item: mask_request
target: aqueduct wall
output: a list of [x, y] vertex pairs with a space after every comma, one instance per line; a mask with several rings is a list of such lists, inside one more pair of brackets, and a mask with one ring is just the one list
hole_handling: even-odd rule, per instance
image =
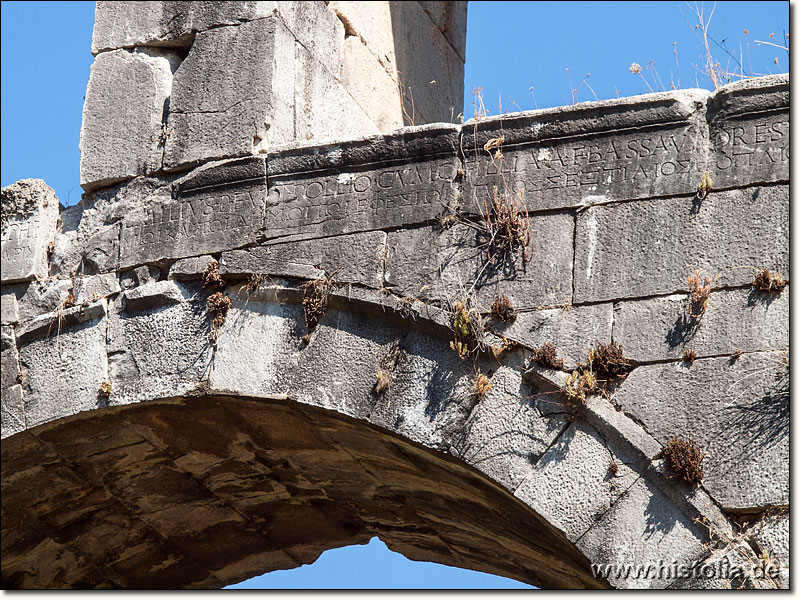
[[[716, 92], [685, 90], [472, 120], [398, 128], [404, 116], [380, 114], [362, 137], [297, 126], [303, 105], [328, 99], [348, 124], [350, 109], [369, 114], [369, 100], [338, 103], [331, 89], [349, 89], [340, 69], [349, 45], [390, 75], [407, 56], [380, 60], [351, 3], [315, 3], [312, 21], [330, 17], [340, 39], [311, 43], [296, 3], [227, 3], [236, 14], [163, 2], [164, 14], [125, 20], [110, 3], [99, 3], [93, 47], [97, 54], [84, 111], [81, 204], [64, 209], [44, 182], [26, 180], [3, 189], [2, 354], [2, 579], [14, 587], [220, 587], [266, 571], [313, 562], [324, 549], [368, 541], [374, 534], [405, 556], [497, 573], [544, 587], [788, 587], [788, 285], [779, 294], [755, 290], [752, 278], [762, 267], [788, 275], [789, 77], [773, 76], [726, 86]], [[247, 53], [250, 41], [277, 62], [282, 44], [291, 48], [294, 77], [323, 70], [329, 87], [291, 86], [283, 107], [295, 116], [281, 139], [281, 97], [274, 89], [240, 112], [175, 108], [208, 96], [217, 58], [232, 44]], [[593, 343], [620, 342], [633, 368], [605, 391], [574, 402], [563, 392]], [[432, 39], [463, 63], [465, 5], [385, 3], [383, 11], [420, 10]], [[505, 201], [523, 201], [531, 245], [504, 253], [492, 228], [494, 186]], [[594, 576], [590, 564], [618, 563], [719, 565], [722, 560], [742, 569], [686, 578], [667, 569], [659, 577]], [[674, 478], [661, 451], [674, 436], [693, 439], [705, 453], [703, 483], [694, 487]], [[127, 66], [150, 82], [129, 88], [147, 94], [123, 115], [107, 85]], [[707, 308], [694, 316], [687, 277], [697, 269], [712, 276]], [[481, 341], [459, 335], [459, 301], [483, 318]], [[554, 344], [564, 367], [546, 369], [530, 357], [544, 343]], [[451, 96], [419, 100], [415, 110], [438, 121]], [[502, 322], [490, 308], [503, 293], [518, 312], [511, 322]], [[102, 134], [111, 130], [129, 134], [111, 156]], [[395, 39], [411, 20], [391, 19]], [[709, 193], [697, 193], [706, 172], [713, 183]], [[767, 556], [779, 566], [761, 576]], [[253, 113], [267, 117], [253, 129]]]

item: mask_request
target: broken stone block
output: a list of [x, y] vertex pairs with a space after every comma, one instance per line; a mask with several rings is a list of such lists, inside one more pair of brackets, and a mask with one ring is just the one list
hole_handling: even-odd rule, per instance
[[733, 190], [713, 193], [703, 201], [699, 212], [692, 197], [666, 198], [604, 206], [593, 206], [578, 214], [575, 236], [575, 302], [593, 302], [605, 300], [642, 297], [690, 290], [687, 279], [697, 268], [714, 279], [712, 287], [750, 285], [754, 268], [768, 264], [771, 270], [788, 273], [789, 248], [788, 237], [789, 195], [787, 186], [777, 185]]
[[468, 3], [463, 1], [419, 1], [418, 3], [425, 12], [431, 19], [458, 55], [462, 62], [466, 62], [466, 47], [467, 13]]
[[742, 181], [763, 183], [789, 180], [789, 74], [782, 74], [745, 80], [722, 87], [712, 95], [708, 109], [708, 115], [712, 153], [708, 170], [715, 189], [741, 186]]
[[55, 237], [59, 211], [59, 203], [54, 191], [41, 180], [35, 179], [24, 179], [2, 189], [2, 238], [0, 245], [2, 256], [2, 284], [26, 281], [47, 277], [48, 272], [49, 250]]
[[168, 274], [168, 280], [196, 280], [201, 278], [204, 271], [212, 260], [216, 260], [210, 255], [203, 255], [177, 260], [170, 268]]
[[263, 158], [252, 157], [203, 165], [169, 185], [162, 186], [156, 195], [151, 194], [145, 201], [129, 209], [122, 221], [120, 252], [120, 268], [124, 269], [165, 259], [181, 258], [239, 247], [256, 241], [261, 230], [266, 193], [266, 166]]
[[256, 154], [268, 140], [288, 141], [294, 138], [294, 106], [295, 38], [276, 16], [232, 26], [221, 27], [197, 34], [188, 55], [175, 73], [170, 100], [164, 163], [166, 169], [195, 164], [203, 161]]
[[99, 54], [92, 65], [85, 99], [80, 140], [81, 157], [80, 166], [80, 183], [84, 190], [91, 191], [126, 179], [160, 170], [162, 166], [163, 148], [162, 129], [166, 119], [173, 78], [172, 74], [180, 62], [179, 56], [172, 51], [138, 47], [135, 51], [121, 50]]
[[585, 206], [601, 202], [694, 193], [706, 166], [707, 127], [703, 110], [709, 92], [697, 90], [684, 90], [498, 116], [465, 123], [463, 145], [466, 155], [464, 195], [464, 209], [478, 214], [485, 201], [491, 203], [492, 188], [496, 185], [501, 193], [521, 194], [529, 211]]

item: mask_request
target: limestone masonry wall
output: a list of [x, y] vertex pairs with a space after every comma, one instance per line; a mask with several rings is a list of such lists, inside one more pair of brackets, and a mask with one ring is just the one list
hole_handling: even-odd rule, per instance
[[[789, 460], [789, 285], [763, 292], [752, 285], [759, 271], [789, 274], [789, 76], [772, 76], [729, 85], [716, 91], [684, 90], [471, 120], [406, 127], [398, 81], [414, 90], [417, 122], [448, 121], [461, 96], [466, 3], [315, 3], [271, 2], [185, 3], [180, 19], [167, 18], [177, 3], [99, 3], [81, 141], [83, 201], [65, 209], [39, 180], [20, 181], [2, 190], [2, 581], [21, 587], [217, 587], [269, 570], [312, 562], [324, 549], [380, 537], [407, 556], [489, 571], [547, 587], [788, 587]], [[566, 393], [594, 343], [621, 343], [632, 369], [584, 402], [571, 402]], [[711, 565], [726, 561], [741, 571], [712, 577], [591, 575], [590, 563], [659, 563]], [[699, 487], [676, 480], [662, 452], [673, 437], [693, 440], [705, 454]], [[440, 49], [435, 75], [402, 68], [422, 39]], [[530, 355], [549, 342], [564, 366], [541, 367]], [[396, 100], [381, 106], [359, 93], [364, 80]], [[502, 293], [517, 316], [505, 323], [491, 307]], [[473, 324], [484, 323], [480, 341], [459, 329], [459, 317]], [[498, 229], [504, 206], [521, 229]], [[490, 388], [476, 393], [477, 375], [489, 377]]]

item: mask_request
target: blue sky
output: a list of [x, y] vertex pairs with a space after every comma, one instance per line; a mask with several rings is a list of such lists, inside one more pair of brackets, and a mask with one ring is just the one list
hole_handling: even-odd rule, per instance
[[[493, 114], [626, 96], [679, 87], [713, 87], [704, 72], [705, 54], [697, 34], [694, 3], [667, 2], [469, 2], [464, 118], [474, 116], [472, 89], [481, 87], [486, 110]], [[80, 199], [78, 143], [82, 105], [92, 59], [90, 51], [94, 2], [2, 2], [1, 35], [1, 182], [3, 187], [25, 177], [43, 178], [54, 189], [63, 204], [73, 204]], [[374, 587], [381, 585], [392, 588], [469, 587], [475, 588], [528, 587], [506, 579], [429, 563], [415, 563], [391, 552], [375, 538], [369, 545], [328, 551], [315, 564], [290, 571], [272, 573], [246, 582], [241, 587], [307, 588]], [[703, 8], [707, 19], [714, 8], [709, 28], [711, 53], [722, 70], [748, 74], [787, 72], [789, 52], [758, 41], [782, 45], [789, 30], [789, 2], [706, 2]], [[643, 68], [639, 74], [629, 71], [634, 61]]]

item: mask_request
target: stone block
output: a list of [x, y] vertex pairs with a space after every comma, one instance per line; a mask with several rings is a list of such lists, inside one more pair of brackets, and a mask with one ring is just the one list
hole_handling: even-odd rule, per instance
[[[113, 385], [112, 404], [123, 404], [158, 398], [165, 398], [183, 394], [197, 387], [207, 376], [212, 348], [207, 336], [210, 331], [210, 319], [206, 312], [206, 298], [210, 295], [197, 286], [185, 286], [172, 280], [145, 285], [141, 291], [131, 290], [125, 294], [133, 294], [133, 300], [126, 298], [124, 308], [115, 303], [109, 316], [109, 375]], [[181, 296], [189, 300], [178, 303]]]
[[[698, 526], [684, 515], [651, 483], [643, 479], [638, 479], [578, 541], [577, 545], [594, 565], [611, 565], [612, 569], [629, 564], [640, 565], [650, 569], [648, 574], [628, 575], [613, 574], [606, 578], [617, 588], [663, 588], [669, 585], [675, 578], [668, 568], [673, 562], [688, 563], [703, 551], [706, 538]], [[659, 565], [664, 565], [661, 574], [658, 569]]]
[[92, 53], [97, 54], [106, 50], [137, 46], [189, 47], [194, 32], [203, 31], [216, 26], [232, 25], [269, 16], [275, 11], [278, 2], [233, 1], [229, 2], [149, 2], [145, 1], [115, 2], [102, 1], [97, 3], [92, 41]]
[[426, 123], [454, 123], [462, 111], [464, 94], [464, 60], [429, 18], [418, 2], [390, 2], [392, 41], [394, 48], [396, 71], [392, 72], [397, 78], [407, 113], [412, 119], [407, 124], [416, 125]]
[[57, 221], [59, 214], [59, 203], [54, 191], [41, 180], [35, 179], [24, 179], [2, 188], [1, 198], [2, 206], [2, 233], [0, 246], [2, 257], [2, 284], [26, 281], [46, 277], [48, 273], [48, 246], [55, 239]]
[[245, 277], [255, 273], [317, 280], [325, 271], [340, 283], [355, 283], [378, 289], [383, 285], [383, 264], [387, 234], [383, 232], [367, 232], [356, 234], [296, 242], [278, 243], [255, 247], [247, 250], [233, 250], [222, 254], [219, 270], [222, 275]]
[[216, 260], [210, 255], [203, 255], [199, 256], [177, 260], [169, 269], [168, 276], [168, 280], [194, 280], [201, 279], [202, 274], [212, 260]]
[[[695, 193], [705, 167], [706, 129], [704, 108], [708, 93], [700, 90], [685, 90], [504, 115], [465, 123], [463, 145], [466, 153], [465, 208], [475, 213], [496, 185], [501, 192], [508, 190], [522, 194], [529, 211], [534, 211], [590, 205], [602, 202]], [[502, 160], [484, 149], [486, 143], [501, 138]]]
[[0, 324], [5, 325], [12, 325], [19, 322], [19, 310], [17, 298], [14, 292], [3, 290], [0, 302]]
[[789, 459], [789, 389], [788, 367], [781, 352], [746, 354], [735, 360], [727, 357], [696, 360], [691, 366], [681, 363], [640, 366], [633, 371], [614, 395], [614, 400], [627, 413], [641, 423], [647, 431], [663, 445], [675, 436], [694, 439], [706, 456], [703, 465], [705, 476], [703, 486], [723, 509], [740, 511], [784, 503], [788, 495]]
[[276, 3], [278, 12], [281, 18], [295, 38], [310, 54], [319, 63], [338, 80], [341, 76], [345, 40], [345, 32], [343, 23], [328, 6], [329, 2], [313, 1], [281, 1]]
[[19, 367], [19, 359], [13, 327], [3, 326], [0, 330], [0, 353], [2, 353], [2, 363], [0, 366], [0, 387], [5, 395], [7, 389], [13, 385], [19, 383], [18, 379]]
[[[593, 305], [577, 306], [568, 306], [520, 312], [512, 323], [507, 324], [492, 316], [488, 317], [491, 328], [511, 339], [531, 348], [547, 343], [555, 344], [558, 357], [565, 361], [565, 368], [572, 369], [576, 367], [578, 362], [585, 362], [590, 347], [598, 340], [603, 343], [611, 342], [612, 310], [611, 302]], [[515, 306], [524, 298], [509, 297]]]
[[124, 269], [145, 263], [221, 251], [242, 246], [257, 240], [262, 223], [266, 190], [266, 166], [263, 158], [252, 157], [203, 165], [168, 186], [163, 186], [138, 205], [129, 209], [122, 223], [120, 258], [120, 268]]
[[102, 274], [85, 276], [79, 275], [75, 276], [73, 285], [72, 279], [57, 279], [51, 278], [30, 283], [20, 295], [19, 300], [19, 320], [25, 322], [44, 314], [57, 311], [69, 294], [73, 294], [75, 306], [92, 303], [102, 298], [106, 298], [120, 291], [120, 287], [116, 274]]
[[299, 41], [295, 44], [294, 65], [294, 136], [283, 140], [273, 137], [272, 141], [285, 141], [289, 139], [325, 141], [340, 139], [344, 133], [346, 137], [360, 137], [379, 133], [379, 129], [365, 111], [328, 69], [311, 54]]
[[359, 38], [382, 65], [386, 71], [394, 75], [396, 71], [396, 64], [394, 38], [390, 2], [351, 2], [334, 0], [328, 3], [329, 9], [333, 11], [343, 23], [346, 35]]
[[119, 274], [121, 288], [127, 290], [141, 285], [145, 285], [158, 281], [161, 273], [161, 269], [151, 265], [144, 265]]
[[187, 300], [189, 296], [188, 291], [172, 281], [166, 281], [160, 281], [140, 286], [125, 292], [124, 297], [124, 310], [129, 311], [139, 311], [176, 304], [180, 304]]
[[376, 57], [357, 36], [348, 36], [344, 42], [344, 51], [341, 77], [342, 85], [380, 131], [385, 132], [403, 127], [404, 123], [402, 105], [397, 83], [381, 64]]
[[756, 543], [758, 547], [771, 563], [777, 573], [776, 582], [781, 589], [790, 589], [790, 574], [789, 570], [790, 562], [790, 523], [788, 506], [784, 509], [779, 509], [768, 511], [747, 528], [747, 533]]
[[0, 438], [5, 438], [16, 433], [22, 432], [27, 428], [25, 416], [25, 407], [22, 389], [22, 385], [16, 384], [2, 390], [2, 410], [0, 410]]
[[687, 278], [698, 268], [713, 278], [720, 274], [711, 288], [751, 284], [753, 270], [764, 266], [788, 274], [788, 215], [789, 203], [788, 188], [784, 186], [767, 186], [713, 193], [704, 200], [698, 212], [692, 198], [668, 198], [589, 208], [578, 215], [575, 240], [575, 302], [592, 302], [690, 291]]
[[397, 294], [437, 302], [454, 301], [474, 288], [481, 310], [487, 311], [499, 293], [506, 293], [518, 309], [528, 309], [543, 305], [566, 304], [570, 302], [572, 289], [573, 216], [566, 214], [540, 215], [530, 221], [532, 243], [529, 249], [532, 256], [531, 261], [525, 264], [520, 251], [515, 251], [512, 259], [501, 262], [499, 257], [494, 265], [489, 263], [486, 247], [487, 236], [476, 227], [461, 223], [440, 232], [435, 226], [389, 232], [386, 274], [386, 286]]
[[45, 337], [58, 336], [63, 329], [101, 320], [107, 315], [107, 302], [102, 299], [95, 302], [77, 305], [69, 308], [64, 308], [60, 306], [53, 312], [37, 316], [19, 325], [15, 330], [17, 340], [20, 345], [27, 343], [31, 340]]
[[735, 187], [756, 183], [789, 182], [789, 74], [782, 74], [745, 80], [722, 87], [712, 95], [708, 108], [708, 116], [712, 151], [709, 169], [715, 189]]
[[753, 289], [718, 290], [710, 294], [707, 308], [699, 320], [689, 317], [690, 300], [688, 295], [680, 294], [643, 300], [633, 300], [616, 303], [614, 310], [614, 339], [623, 345], [627, 357], [637, 361], [647, 362], [682, 358], [684, 350], [692, 350], [699, 356], [708, 356], [789, 348], [789, 287], [780, 294], [774, 298]]
[[269, 155], [267, 162], [269, 187], [265, 232], [268, 239], [283, 237], [322, 237], [423, 223], [445, 213], [457, 198], [456, 178], [459, 162], [457, 158], [458, 129], [450, 126], [430, 126], [408, 129], [389, 135], [355, 140], [323, 146], [293, 145]]
[[434, 1], [422, 0], [418, 3], [444, 36], [458, 55], [462, 62], [466, 62], [467, 7], [468, 3], [464, 1]]
[[34, 322], [18, 335], [20, 363], [24, 374], [23, 389], [25, 400], [25, 419], [27, 428], [85, 411], [97, 408], [104, 400], [98, 394], [102, 382], [108, 379], [108, 365], [106, 353], [106, 337], [105, 300], [96, 305], [102, 305], [100, 311], [88, 310], [79, 318], [67, 314], [59, 329], [57, 324], [49, 335], [49, 324]]
[[[632, 460], [609, 445], [601, 435], [591, 427], [580, 421], [575, 421], [563, 432], [514, 491], [514, 495], [533, 508], [551, 524], [562, 530], [571, 541], [577, 541], [614, 503], [639, 477], [637, 470], [632, 469]], [[608, 466], [613, 462], [616, 466], [616, 470]]]
[[293, 36], [276, 16], [232, 26], [222, 27], [198, 33], [187, 56], [175, 73], [169, 105], [169, 115], [164, 153], [164, 168], [170, 169], [222, 158], [253, 155], [263, 149], [262, 142], [294, 140], [293, 106], [294, 102], [295, 41]]
[[126, 179], [160, 170], [162, 166], [163, 148], [162, 127], [166, 120], [174, 72], [180, 61], [178, 54], [165, 50], [140, 48], [133, 51], [119, 50], [98, 55], [91, 68], [84, 104], [80, 142], [80, 183], [84, 190], [91, 191]]

